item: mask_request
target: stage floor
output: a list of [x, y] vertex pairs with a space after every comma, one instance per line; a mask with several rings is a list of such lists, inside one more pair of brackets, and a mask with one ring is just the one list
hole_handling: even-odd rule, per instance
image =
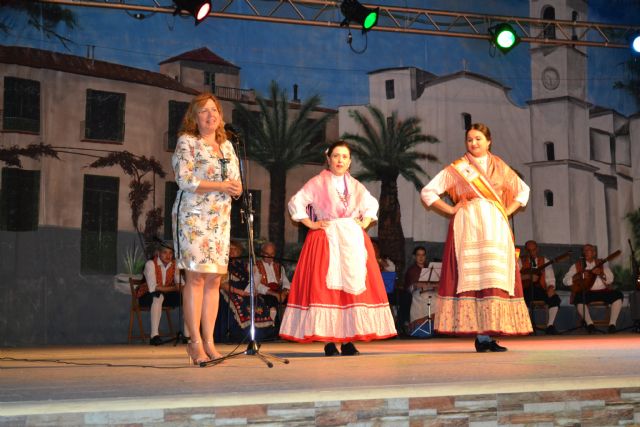
[[[260, 350], [289, 360], [289, 365], [274, 361], [274, 368], [269, 368], [256, 356], [241, 356], [208, 368], [188, 367], [184, 345], [172, 346], [129, 345], [80, 347], [8, 348], [1, 349], [0, 370], [0, 422], [9, 426], [11, 420], [27, 420], [39, 415], [50, 417], [54, 414], [101, 413], [128, 411], [255, 405], [292, 404], [310, 402], [317, 404], [355, 400], [405, 399], [521, 393], [561, 392], [601, 389], [626, 389], [636, 396], [635, 423], [640, 423], [640, 334], [619, 333], [614, 335], [548, 336], [506, 337], [498, 340], [510, 350], [504, 353], [475, 353], [472, 338], [397, 339], [358, 344], [361, 356], [323, 357], [323, 343], [297, 344], [284, 342], [264, 343]], [[230, 352], [236, 346], [219, 344], [219, 351]]]

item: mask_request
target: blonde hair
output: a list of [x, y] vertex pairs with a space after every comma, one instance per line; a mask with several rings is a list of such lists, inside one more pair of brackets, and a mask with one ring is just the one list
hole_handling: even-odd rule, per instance
[[191, 102], [183, 119], [181, 127], [179, 132], [179, 136], [184, 134], [197, 137], [201, 137], [197, 124], [197, 119], [198, 110], [206, 104], [208, 100], [212, 100], [214, 103], [219, 113], [221, 119], [219, 125], [215, 131], [215, 138], [216, 142], [221, 143], [227, 139], [226, 131], [224, 129], [225, 125], [223, 111], [220, 102], [212, 93], [204, 92], [194, 97]]

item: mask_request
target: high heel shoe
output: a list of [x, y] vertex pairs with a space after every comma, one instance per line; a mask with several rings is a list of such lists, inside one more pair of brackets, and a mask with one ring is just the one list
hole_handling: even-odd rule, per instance
[[189, 360], [189, 365], [198, 365], [203, 362], [207, 362], [208, 360], [206, 356], [201, 356], [201, 354], [198, 350], [202, 349], [202, 345], [201, 341], [193, 341], [188, 343], [186, 348]]
[[217, 352], [214, 348], [212, 352], [207, 351], [209, 346], [214, 347], [214, 341], [206, 341], [205, 352], [210, 359], [211, 360], [218, 359], [222, 357], [222, 353]]

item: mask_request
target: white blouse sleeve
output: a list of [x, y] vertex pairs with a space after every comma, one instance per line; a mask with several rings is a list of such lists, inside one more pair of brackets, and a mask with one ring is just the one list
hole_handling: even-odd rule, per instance
[[191, 192], [195, 192], [200, 184], [201, 180], [194, 175], [194, 167], [195, 161], [194, 157], [195, 149], [192, 138], [181, 136], [178, 140], [177, 145], [172, 157], [172, 165], [174, 170], [176, 182], [181, 190]]
[[563, 279], [563, 284], [568, 287], [571, 287], [572, 283], [572, 279], [573, 277], [576, 273], [576, 269], [575, 264], [573, 264], [565, 275]]
[[421, 191], [421, 199], [427, 206], [431, 206], [435, 202], [440, 199], [440, 195], [446, 192], [445, 181], [446, 183], [446, 169], [442, 169]]
[[378, 220], [377, 213], [379, 208], [379, 204], [378, 200], [374, 197], [366, 190], [365, 196], [363, 201], [365, 205], [362, 207], [363, 217], [370, 218], [374, 221]]
[[293, 220], [298, 222], [305, 218], [309, 218], [307, 211], [307, 206], [313, 202], [313, 194], [305, 188], [307, 186], [303, 186], [290, 200], [288, 204], [288, 208], [290, 215]]

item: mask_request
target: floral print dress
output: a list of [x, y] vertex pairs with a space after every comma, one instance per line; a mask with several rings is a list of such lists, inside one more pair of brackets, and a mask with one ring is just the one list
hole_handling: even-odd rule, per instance
[[220, 147], [223, 157], [219, 158], [214, 149], [195, 136], [181, 135], [178, 140], [175, 152], [172, 157], [172, 164], [179, 189], [172, 211], [173, 237], [177, 264], [178, 268], [205, 273], [227, 274], [229, 258], [231, 196], [221, 192], [195, 193], [202, 180], [213, 181], [240, 180], [238, 159], [230, 142], [226, 140]]

